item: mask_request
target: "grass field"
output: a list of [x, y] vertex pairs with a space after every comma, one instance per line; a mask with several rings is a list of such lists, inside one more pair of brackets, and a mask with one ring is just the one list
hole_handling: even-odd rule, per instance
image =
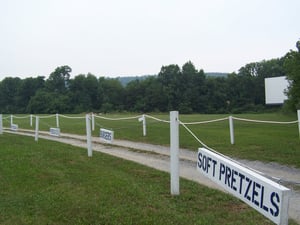
[[[269, 162], [276, 162], [300, 168], [300, 143], [298, 125], [297, 123], [288, 125], [276, 124], [267, 124], [238, 121], [234, 120], [235, 132], [235, 145], [230, 145], [229, 124], [227, 119], [226, 121], [196, 125], [187, 125], [195, 133], [197, 137], [207, 145], [222, 153], [230, 156], [244, 159], [257, 160]], [[147, 118], [147, 137], [142, 136], [142, 124], [136, 119], [116, 121], [105, 120], [97, 118], [95, 120], [95, 130], [92, 136], [99, 136], [99, 131], [100, 127], [114, 130], [116, 139], [123, 139], [142, 142], [165, 145], [169, 145], [169, 137], [170, 133], [169, 124]], [[69, 133], [86, 134], [85, 122], [85, 118], [77, 119], [60, 118], [60, 123], [61, 132]], [[296, 115], [286, 115], [278, 113], [270, 113], [266, 114], [243, 114], [234, 116], [249, 119], [279, 121], [293, 121], [297, 120]], [[180, 147], [197, 151], [198, 147], [203, 147], [180, 125]], [[191, 115], [179, 115], [181, 122], [192, 122], [205, 121], [227, 117], [229, 115], [206, 115], [195, 114]], [[49, 130], [50, 127], [56, 127], [56, 117], [40, 119], [40, 130]], [[14, 123], [18, 124], [20, 128], [34, 129], [35, 123], [33, 121], [33, 127], [30, 127], [29, 118], [23, 119], [14, 118]], [[137, 115], [127, 114], [113, 114], [104, 116], [111, 118], [123, 118]], [[151, 114], [151, 116], [169, 121], [169, 114]], [[10, 121], [8, 118], [3, 121], [4, 126], [9, 127]], [[67, 115], [70, 116], [80, 116], [84, 117], [86, 115]]]
[[[222, 192], [204, 187], [196, 183], [181, 179], [181, 195], [175, 197], [170, 195], [169, 180], [169, 174], [124, 160], [95, 152], [92, 158], [87, 157], [85, 150], [67, 145], [41, 139], [37, 143], [30, 138], [5, 133], [0, 136], [1, 155], [0, 166], [0, 224], [139, 224], [201, 224], [205, 225], [222, 224], [246, 225], [251, 224], [273, 224], [255, 211], [240, 201]], [[290, 224], [297, 224], [290, 220]]]

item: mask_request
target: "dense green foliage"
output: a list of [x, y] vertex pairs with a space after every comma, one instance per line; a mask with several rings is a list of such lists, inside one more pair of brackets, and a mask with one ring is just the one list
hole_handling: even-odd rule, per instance
[[288, 95], [289, 99], [287, 102], [290, 108], [294, 109], [300, 109], [300, 40], [299, 40], [296, 45], [298, 51], [290, 51], [286, 56], [285, 64], [284, 65], [287, 72], [287, 76], [290, 82], [290, 86], [288, 91]]
[[[132, 162], [95, 152], [92, 158], [86, 157], [86, 151], [69, 145], [43, 140], [36, 143], [29, 137], [19, 137], [9, 134], [5, 134], [0, 138], [1, 154], [0, 169], [1, 173], [0, 182], [1, 187], [0, 192], [1, 199], [0, 204], [0, 224], [55, 224], [59, 225], [66, 224], [184, 224], [241, 224], [245, 225], [256, 224], [271, 224], [273, 223], [245, 204], [233, 197], [220, 191], [208, 188], [193, 182], [181, 178], [180, 185], [180, 196], [170, 196], [170, 179], [168, 174]], [[290, 220], [288, 224], [297, 224]]]
[[177, 65], [163, 66], [157, 76], [149, 76], [129, 82], [126, 86], [122, 85], [118, 78], [112, 79], [102, 77], [98, 78], [92, 74], [80, 74], [70, 79], [71, 68], [67, 66], [58, 67], [48, 78], [42, 77], [24, 79], [8, 77], [0, 82], [0, 113], [77, 113], [89, 111], [99, 111], [103, 112], [118, 111], [145, 112], [166, 112], [172, 110], [178, 110], [182, 113], [232, 113], [261, 111], [266, 109], [265, 98], [264, 78], [268, 77], [287, 76], [291, 84], [287, 94], [289, 98], [289, 108], [294, 110], [300, 107], [300, 89], [299, 85], [300, 73], [300, 52], [291, 51], [281, 58], [247, 64], [236, 73], [232, 73], [227, 76], [218, 76], [210, 77], [206, 76], [203, 70], [197, 70], [191, 61], [185, 63], [181, 68]]

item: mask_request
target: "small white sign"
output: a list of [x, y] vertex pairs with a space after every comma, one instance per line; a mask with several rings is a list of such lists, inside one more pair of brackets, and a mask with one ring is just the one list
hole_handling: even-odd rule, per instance
[[14, 131], [18, 131], [18, 125], [16, 124], [11, 124], [11, 130]]
[[228, 159], [210, 151], [204, 148], [199, 148], [197, 162], [197, 170], [232, 194], [246, 203], [277, 224], [288, 224], [288, 207], [290, 191], [289, 189], [257, 173], [234, 162]]
[[114, 133], [113, 131], [101, 128], [100, 131], [100, 140], [104, 141], [108, 143], [112, 143], [114, 138]]
[[50, 135], [53, 136], [59, 137], [60, 135], [60, 128], [50, 128]]

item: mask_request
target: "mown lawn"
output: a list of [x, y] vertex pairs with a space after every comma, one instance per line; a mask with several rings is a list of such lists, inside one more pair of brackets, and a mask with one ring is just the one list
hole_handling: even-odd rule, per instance
[[0, 152], [1, 156], [0, 165], [0, 224], [133, 224], [244, 224], [272, 224], [271, 222], [240, 201], [219, 191], [207, 188], [193, 182], [181, 178], [181, 195], [175, 197], [170, 195], [169, 180], [169, 174], [162, 172], [128, 161], [95, 152], [92, 158], [86, 157], [86, 150], [67, 145], [40, 139], [37, 143], [30, 137], [24, 137], [5, 133], [0, 136]]

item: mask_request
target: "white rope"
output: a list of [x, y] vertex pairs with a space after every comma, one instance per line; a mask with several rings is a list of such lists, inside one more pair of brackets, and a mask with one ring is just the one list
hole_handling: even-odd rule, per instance
[[278, 183], [286, 182], [292, 184], [299, 185], [300, 183], [300, 182], [294, 181], [285, 180], [281, 178], [270, 176], [262, 172], [256, 170], [248, 166], [233, 159], [232, 158], [225, 155], [213, 149], [208, 146], [197, 137], [186, 125], [186, 124], [179, 121], [180, 124], [196, 139], [202, 146], [215, 153], [231, 161], [236, 163], [237, 164], [249, 169], [250, 170], [262, 175], [268, 178], [273, 180]]
[[[48, 118], [55, 117], [57, 115], [55, 114], [53, 115], [43, 116], [39, 116], [40, 119]], [[35, 117], [36, 117], [36, 116], [35, 115]]]
[[154, 120], [161, 122], [168, 123], [170, 123], [170, 121], [160, 119], [149, 115], [146, 115], [144, 116]]
[[190, 125], [203, 124], [215, 122], [220, 122], [221, 121], [228, 120], [228, 117], [224, 117], [226, 118], [222, 118], [213, 120], [206, 121], [194, 122], [186, 122], [183, 124], [187, 125]]
[[261, 123], [276, 124], [291, 124], [298, 123], [298, 120], [294, 121], [287, 122], [271, 121], [255, 120], [248, 119], [235, 117], [232, 117], [233, 119], [241, 121], [252, 122]]
[[86, 117], [85, 116], [79, 117], [74, 117], [76, 116], [73, 117], [60, 114], [59, 115], [59, 116], [64, 118], [71, 119], [85, 119]]
[[194, 137], [201, 145], [209, 150], [211, 150], [211, 151], [223, 156], [226, 157], [226, 156], [221, 154], [208, 146], [197, 137], [186, 125], [186, 124], [181, 122], [181, 121], [178, 122]]
[[100, 118], [101, 119], [114, 121], [123, 120], [128, 120], [140, 118], [141, 116], [128, 117], [120, 118], [111, 118], [105, 117], [94, 115], [96, 118]]
[[17, 116], [13, 115], [12, 114], [13, 118], [22, 119], [29, 118], [30, 116], [31, 115], [25, 116]]

